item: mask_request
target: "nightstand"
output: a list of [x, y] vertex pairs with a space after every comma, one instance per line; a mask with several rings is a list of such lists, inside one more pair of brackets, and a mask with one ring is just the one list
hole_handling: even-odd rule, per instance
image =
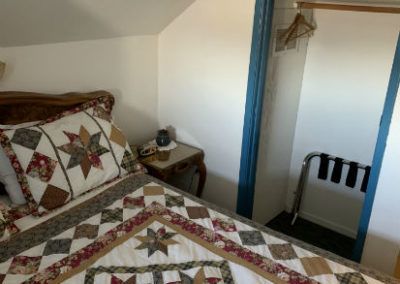
[[184, 172], [190, 169], [191, 167], [196, 166], [197, 170], [199, 174], [199, 179], [198, 186], [196, 192], [196, 196], [201, 197], [206, 179], [206, 167], [204, 163], [204, 154], [203, 150], [197, 148], [183, 143], [177, 142], [178, 147], [172, 150], [170, 154], [169, 160], [165, 161], [160, 161], [155, 159], [154, 155], [147, 157], [139, 158], [140, 162], [145, 165], [149, 172], [149, 174], [154, 176], [166, 182], [173, 176]]

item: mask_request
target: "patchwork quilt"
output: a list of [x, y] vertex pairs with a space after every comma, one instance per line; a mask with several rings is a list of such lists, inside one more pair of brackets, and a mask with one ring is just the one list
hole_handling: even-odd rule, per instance
[[28, 230], [15, 235], [7, 242], [0, 244], [0, 283], [152, 283], [346, 283], [357, 284], [387, 282], [394, 282], [394, 280], [363, 268], [351, 262], [278, 234], [243, 218], [215, 207], [169, 186], [147, 175], [140, 175], [127, 178], [92, 198]]

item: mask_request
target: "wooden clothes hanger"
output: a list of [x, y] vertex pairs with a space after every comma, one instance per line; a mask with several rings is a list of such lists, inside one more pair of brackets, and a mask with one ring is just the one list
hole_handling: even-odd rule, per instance
[[312, 32], [317, 28], [314, 26], [305, 19], [304, 15], [302, 15], [301, 10], [296, 14], [296, 16], [293, 22], [285, 32], [281, 35], [280, 39], [284, 41], [286, 46], [290, 41], [291, 41], [295, 40], [306, 35], [308, 36], [312, 34]]

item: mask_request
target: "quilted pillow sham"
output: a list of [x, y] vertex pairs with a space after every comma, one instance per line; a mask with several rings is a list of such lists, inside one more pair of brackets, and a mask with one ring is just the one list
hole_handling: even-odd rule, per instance
[[83, 105], [42, 122], [34, 126], [23, 128], [7, 130], [0, 130], [0, 143], [11, 162], [31, 211], [35, 215], [40, 215], [65, 204], [74, 198], [109, 181], [133, 171], [136, 163], [128, 142], [123, 134], [112, 121], [110, 113], [111, 109], [105, 100], [97, 99]]
[[9, 210], [8, 206], [1, 202], [0, 203], [0, 242], [2, 242], [8, 240], [10, 236], [18, 232], [19, 232], [19, 230], [17, 226], [9, 219], [8, 210]]

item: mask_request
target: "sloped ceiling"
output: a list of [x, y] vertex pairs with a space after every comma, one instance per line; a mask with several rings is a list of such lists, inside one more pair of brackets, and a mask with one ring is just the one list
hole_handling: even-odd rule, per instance
[[159, 33], [172, 21], [196, 0], [39, 0], [0, 0], [0, 46], [16, 46], [96, 39], [135, 35], [150, 35]]

